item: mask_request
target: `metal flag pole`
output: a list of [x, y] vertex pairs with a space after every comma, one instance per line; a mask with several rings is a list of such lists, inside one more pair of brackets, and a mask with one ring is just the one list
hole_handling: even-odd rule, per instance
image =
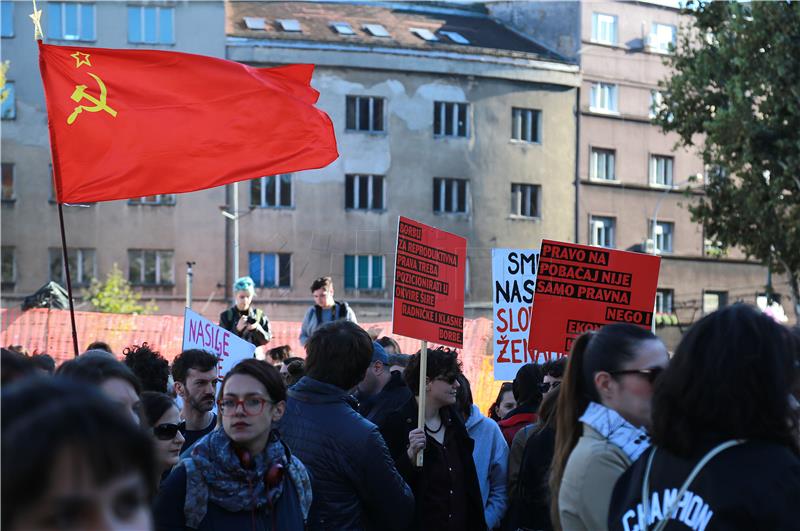
[[74, 353], [75, 357], [79, 357], [79, 350], [75, 317], [74, 312], [73, 294], [72, 290], [67, 248], [65, 234], [65, 229], [63, 213], [63, 205], [59, 201], [58, 208], [63, 258], [67, 287], [69, 302], [69, 306], [72, 334]]
[[[425, 416], [426, 401], [427, 369], [427, 341], [421, 341], [420, 360], [419, 386], [418, 405], [418, 428], [424, 431], [426, 419]], [[423, 460], [424, 448], [417, 453], [416, 460], [416, 467], [423, 467]]]

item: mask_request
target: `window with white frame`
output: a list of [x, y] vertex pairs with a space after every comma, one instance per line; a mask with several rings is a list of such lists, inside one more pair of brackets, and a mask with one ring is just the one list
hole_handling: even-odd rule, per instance
[[249, 255], [249, 275], [254, 281], [256, 286], [260, 287], [275, 288], [287, 288], [291, 287], [291, 253], [274, 253], [252, 252]]
[[385, 197], [384, 176], [376, 175], [345, 175], [345, 208], [359, 210], [384, 210], [385, 206]]
[[663, 98], [663, 94], [657, 90], [650, 90], [650, 96], [649, 117], [652, 119], [656, 117], [664, 106]]
[[617, 94], [618, 88], [616, 84], [604, 83], [599, 82], [591, 84], [590, 101], [590, 110], [604, 112], [617, 112], [618, 107], [617, 102]]
[[651, 155], [650, 160], [650, 185], [667, 186], [673, 186], [673, 157], [657, 155]]
[[514, 216], [534, 218], [540, 216], [539, 206], [540, 186], [538, 185], [515, 183], [511, 183], [511, 215]]
[[658, 23], [652, 23], [651, 32], [649, 39], [649, 50], [661, 53], [670, 53], [670, 49], [674, 47], [676, 43], [676, 26]]
[[382, 132], [385, 130], [384, 123], [384, 98], [368, 96], [346, 96], [346, 129], [351, 131]]
[[2, 107], [1, 114], [2, 120], [14, 120], [16, 117], [16, 108], [15, 85], [15, 81], [6, 81], [5, 85], [2, 90]]
[[129, 199], [129, 205], [136, 205], [171, 206], [176, 204], [176, 194], [157, 194], [159, 195], [154, 195], [137, 198], [133, 198]]
[[616, 179], [615, 172], [615, 150], [596, 148], [591, 148], [590, 159], [590, 179], [614, 181]]
[[15, 192], [14, 172], [15, 166], [13, 163], [2, 162], [2, 193], [1, 197], [3, 202], [12, 202], [16, 199]]
[[666, 313], [670, 314], [673, 313], [673, 302], [674, 290], [670, 289], [659, 289], [656, 291], [655, 308], [655, 313]]
[[511, 138], [515, 140], [532, 143], [541, 143], [540, 133], [541, 111], [532, 109], [512, 108], [512, 127]]
[[2, 22], [2, 32], [1, 36], [5, 38], [14, 37], [14, 30], [13, 21], [14, 9], [13, 2], [8, 0], [3, 0], [0, 4], [2, 11], [0, 14], [0, 18]]
[[82, 2], [49, 2], [47, 13], [48, 22], [47, 27], [48, 38], [60, 40], [91, 41], [96, 40], [95, 33], [95, 4]]
[[345, 277], [345, 289], [378, 290], [384, 289], [384, 257], [377, 255], [345, 255], [344, 259]]
[[434, 178], [433, 183], [433, 209], [435, 213], [466, 213], [468, 210], [468, 180], [464, 179], [448, 178]]
[[170, 250], [128, 249], [129, 269], [129, 282], [134, 285], [156, 286], [163, 285], [169, 286], [174, 284], [174, 252]]
[[591, 245], [612, 248], [615, 246], [615, 218], [610, 217], [590, 216], [590, 241]]
[[158, 44], [171, 44], [175, 43], [174, 34], [174, 7], [158, 6], [142, 6], [128, 6], [128, 42], [133, 43]]
[[613, 45], [617, 45], [617, 16], [613, 15], [598, 13], [592, 13], [592, 41], [597, 43]]
[[703, 299], [702, 308], [703, 314], [708, 314], [728, 305], [728, 291], [719, 291], [703, 290]]
[[15, 247], [5, 246], [0, 247], [1, 277], [1, 282], [5, 285], [14, 283], [16, 279]]
[[657, 221], [655, 227], [654, 234], [655, 238], [654, 245], [654, 249], [656, 253], [669, 253], [673, 252], [673, 243], [674, 223], [671, 222]]
[[467, 137], [469, 134], [469, 104], [458, 102], [434, 102], [434, 135], [444, 137]]
[[250, 205], [259, 208], [288, 208], [293, 206], [292, 183], [292, 178], [291, 174], [281, 174], [279, 175], [266, 176], [251, 180], [250, 197]]
[[[71, 283], [78, 285], [86, 285], [94, 278], [96, 278], [96, 268], [95, 249], [88, 248], [84, 249], [68, 248], [67, 252]], [[66, 271], [64, 267], [62, 248], [49, 248], [50, 280], [66, 285]]]

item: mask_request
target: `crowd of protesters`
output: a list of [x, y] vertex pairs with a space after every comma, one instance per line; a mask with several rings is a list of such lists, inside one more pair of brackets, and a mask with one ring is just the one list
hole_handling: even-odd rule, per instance
[[[420, 353], [404, 355], [393, 338], [374, 338], [357, 324], [351, 309], [333, 300], [333, 285], [321, 278], [313, 293], [318, 302], [306, 315], [304, 354], [276, 346], [263, 357], [239, 362], [218, 381], [216, 356], [201, 350], [185, 350], [169, 362], [148, 344], [125, 348], [119, 360], [105, 343], [93, 343], [83, 354], [56, 367], [50, 355], [27, 356], [19, 347], [2, 351], [2, 529], [41, 529], [220, 530], [625, 530], [800, 530], [800, 332], [778, 324], [751, 307], [737, 304], [705, 316], [688, 330], [672, 356], [658, 337], [635, 325], [612, 324], [578, 337], [567, 358], [521, 368], [513, 382], [505, 383], [485, 416], [475, 404], [457, 352], [443, 347], [427, 351], [427, 366], [422, 366]], [[269, 320], [252, 307], [252, 287], [245, 282], [221, 320], [257, 342], [270, 336]], [[422, 397], [424, 422], [417, 422]]]

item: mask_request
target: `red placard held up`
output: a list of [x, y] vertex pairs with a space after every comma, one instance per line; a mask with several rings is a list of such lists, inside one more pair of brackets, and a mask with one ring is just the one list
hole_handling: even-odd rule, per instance
[[534, 360], [550, 360], [567, 355], [575, 338], [587, 331], [597, 329], [607, 324], [618, 322], [635, 324], [649, 329], [652, 323], [655, 297], [661, 257], [644, 254], [547, 240], [543, 240], [541, 250], [530, 330], [529, 349]]
[[463, 347], [463, 325], [466, 251], [467, 244], [466, 239], [407, 218], [400, 216], [398, 228], [393, 305], [393, 333], [459, 348]]

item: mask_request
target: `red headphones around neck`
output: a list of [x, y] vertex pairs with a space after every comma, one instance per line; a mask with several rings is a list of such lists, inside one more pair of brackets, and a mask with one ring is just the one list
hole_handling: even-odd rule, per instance
[[[285, 468], [283, 464], [279, 463], [274, 463], [267, 472], [264, 477], [265, 484], [268, 490], [272, 489], [281, 483], [285, 472]], [[240, 463], [244, 469], [249, 470], [253, 469], [255, 465], [251, 454], [247, 449], [234, 446], [234, 450], [238, 458]]]

